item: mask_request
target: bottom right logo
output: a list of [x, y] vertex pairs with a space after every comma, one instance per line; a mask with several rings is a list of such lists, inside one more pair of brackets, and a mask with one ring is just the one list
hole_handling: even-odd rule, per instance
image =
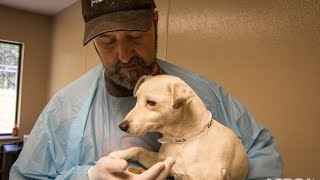
[[313, 178], [267, 178], [267, 180], [316, 180]]

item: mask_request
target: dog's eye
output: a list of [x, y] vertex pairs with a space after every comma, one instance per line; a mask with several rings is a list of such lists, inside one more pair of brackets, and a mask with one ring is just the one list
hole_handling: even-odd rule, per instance
[[155, 101], [147, 100], [147, 104], [150, 106], [155, 106], [156, 104], [156, 102]]

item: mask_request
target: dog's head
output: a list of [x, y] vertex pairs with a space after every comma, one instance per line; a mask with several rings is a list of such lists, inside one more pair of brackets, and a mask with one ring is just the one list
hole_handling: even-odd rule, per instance
[[195, 94], [191, 88], [183, 81], [180, 78], [168, 75], [159, 75], [157, 76], [144, 76], [139, 79], [134, 90], [134, 96], [137, 97], [137, 101], [136, 105], [128, 114], [123, 121], [119, 126], [122, 130], [132, 134], [140, 135], [149, 132], [157, 131], [160, 132], [173, 131], [170, 128], [174, 127], [175, 124], [180, 123], [182, 112], [183, 107], [187, 105], [195, 96]]

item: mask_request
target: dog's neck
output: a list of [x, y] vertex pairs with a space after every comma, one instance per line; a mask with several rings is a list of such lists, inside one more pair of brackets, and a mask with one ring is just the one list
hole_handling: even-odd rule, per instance
[[176, 123], [169, 127], [171, 128], [166, 131], [162, 132], [163, 136], [159, 141], [161, 143], [185, 143], [194, 139], [198, 138], [207, 132], [211, 126], [212, 120], [212, 116], [198, 96], [196, 96], [193, 100], [186, 105], [182, 107], [181, 112], [182, 110], [181, 116], [181, 120], [180, 118], [179, 123]]

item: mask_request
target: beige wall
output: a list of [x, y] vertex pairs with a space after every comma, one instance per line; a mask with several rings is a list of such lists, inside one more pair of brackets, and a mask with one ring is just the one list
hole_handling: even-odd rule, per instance
[[52, 57], [53, 61], [49, 65], [50, 69], [49, 86], [49, 91], [50, 97], [60, 89], [71, 81], [83, 74], [86, 70], [86, 48], [82, 48], [82, 41], [80, 37], [83, 33], [83, 26], [81, 20], [80, 22], [81, 14], [80, 3], [77, 3], [55, 16], [53, 20], [53, 40]]
[[234, 1], [204, 0], [200, 1], [186, 0], [171, 0], [170, 5], [167, 53], [167, 58], [187, 68], [203, 74], [210, 78], [218, 81], [248, 108], [259, 122], [268, 128], [277, 139], [285, 162], [285, 176], [290, 177], [315, 177], [320, 178], [319, 165], [320, 156], [319, 125], [319, 115], [318, 110], [320, 99], [320, 1], [293, 0], [287, 1], [270, 0], [266, 1]]
[[[277, 139], [285, 162], [285, 176], [293, 178], [300, 177], [305, 178], [310, 177], [319, 178], [318, 163], [320, 159], [320, 150], [318, 124], [318, 107], [320, 87], [320, 32], [320, 1], [295, 0], [285, 1], [270, 0], [266, 1], [240, 1], [206, 0], [199, 1], [189, 0], [157, 0], [157, 4], [160, 11], [158, 57], [163, 58], [218, 81], [250, 110], [259, 122], [268, 128]], [[86, 48], [81, 45], [84, 26], [82, 22], [80, 1], [53, 17], [53, 37], [52, 60], [50, 64], [50, 75], [48, 83], [48, 98], [52, 97], [57, 91], [74, 79], [80, 76], [99, 62], [91, 43]], [[41, 82], [38, 88], [32, 88], [33, 82], [25, 86], [23, 99], [26, 105], [22, 112], [26, 116], [20, 121], [28, 121], [27, 126], [31, 126], [34, 122], [35, 117], [44, 105], [44, 100], [38, 96], [45, 96], [45, 90], [46, 66], [49, 61], [43, 61], [48, 56], [38, 57], [48, 48], [46, 43], [39, 43], [29, 40], [42, 41], [35, 37], [26, 40], [24, 36], [13, 40], [35, 43], [36, 48], [28, 55], [37, 57], [24, 58], [31, 64], [25, 66], [24, 81]], [[38, 26], [39, 20], [33, 20], [37, 25], [27, 25], [27, 30], [32, 29], [28, 37], [33, 37], [39, 28], [31, 29]], [[12, 26], [9, 31], [17, 31], [23, 29], [17, 26]], [[0, 16], [1, 22], [7, 22], [2, 16]], [[19, 37], [24, 34], [16, 32]], [[0, 15], [4, 11], [0, 8]], [[39, 69], [32, 66], [42, 67]]]
[[0, 39], [5, 40], [16, 41], [24, 44], [24, 52], [22, 78], [20, 105], [21, 110], [20, 113], [20, 135], [30, 132], [41, 111], [47, 103], [47, 96], [48, 64], [51, 57], [52, 22], [52, 18], [45, 16], [21, 11], [1, 6], [0, 7]]

